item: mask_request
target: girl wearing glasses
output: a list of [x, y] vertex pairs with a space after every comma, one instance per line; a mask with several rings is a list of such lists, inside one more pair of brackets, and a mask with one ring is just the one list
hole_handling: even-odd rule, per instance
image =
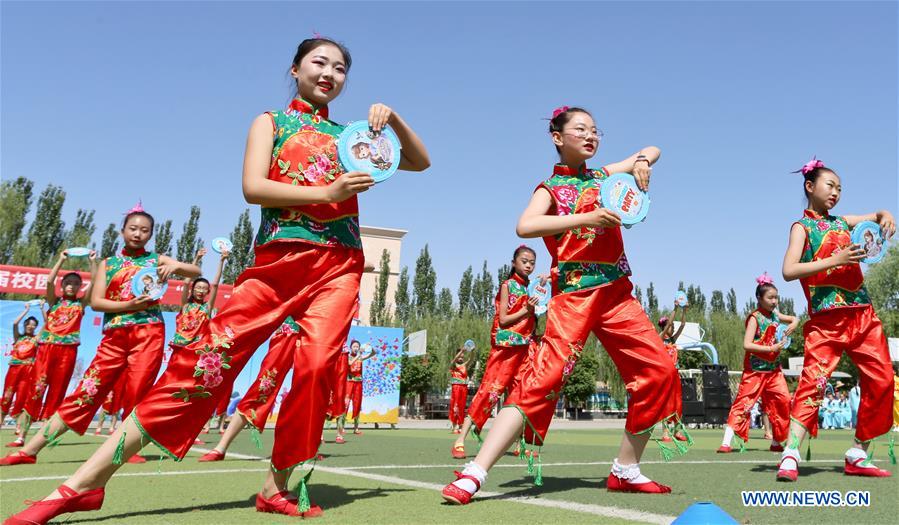
[[[516, 233], [524, 238], [542, 237], [553, 259], [552, 270], [553, 297], [548, 307], [546, 328], [541, 344], [522, 366], [519, 378], [475, 459], [442, 491], [445, 501], [466, 505], [484, 482], [491, 467], [523, 432], [525, 442], [536, 447], [542, 446], [561, 390], [583, 350], [589, 333], [594, 332], [619, 369], [630, 397], [626, 430], [606, 484], [609, 491], [668, 493], [671, 489], [642, 475], [639, 462], [655, 424], [663, 423], [680, 428], [681, 392], [678, 373], [651, 321], [631, 293], [630, 270], [624, 250], [619, 215], [600, 206], [600, 187], [612, 172], [632, 172], [642, 190], [648, 189], [651, 167], [661, 155], [657, 147], [647, 147], [623, 160], [597, 169], [587, 169], [586, 162], [596, 154], [601, 136], [591, 115], [585, 109], [564, 106], [554, 111], [548, 130], [560, 158], [551, 176], [537, 187], [518, 224]], [[527, 457], [537, 485], [543, 482], [539, 455], [534, 450]], [[671, 454], [671, 445], [659, 443], [668, 458]], [[685, 452], [688, 445], [676, 441], [678, 451]]]

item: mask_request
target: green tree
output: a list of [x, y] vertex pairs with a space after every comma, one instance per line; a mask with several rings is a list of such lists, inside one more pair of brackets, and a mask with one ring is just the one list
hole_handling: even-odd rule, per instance
[[[171, 256], [172, 250], [173, 235], [172, 228], [172, 220], [167, 220], [162, 223], [157, 223], [155, 226], [154, 239], [155, 239], [154, 252], [163, 255]], [[187, 262], [192, 261], [192, 257]]]
[[796, 315], [795, 308], [794, 299], [787, 297], [785, 297], [780, 299], [778, 307], [779, 311], [787, 315]]
[[389, 314], [386, 299], [390, 273], [390, 256], [388, 251], [384, 249], [381, 255], [378, 280], [376, 290], [370, 308], [370, 321], [373, 326], [384, 326], [389, 324]]
[[888, 337], [899, 337], [899, 244], [893, 244], [889, 249], [883, 259], [879, 262], [870, 266], [865, 277], [866, 286], [878, 315], [882, 320], [884, 331]]
[[504, 281], [508, 279], [512, 271], [512, 267], [508, 264], [504, 264], [498, 269], [497, 274], [497, 291]]
[[395, 307], [395, 313], [397, 321], [401, 326], [406, 326], [411, 317], [410, 313], [411, 306], [409, 294], [409, 276], [408, 267], [404, 266], [401, 271], [399, 276], [397, 288], [394, 299]]
[[459, 312], [463, 313], [471, 309], [471, 299], [473, 283], [473, 271], [472, 266], [468, 266], [462, 276], [458, 291]]
[[413, 281], [413, 293], [414, 315], [421, 317], [433, 314], [436, 310], [436, 273], [433, 267], [427, 243], [422, 250], [416, 262], [415, 275]]
[[711, 311], [714, 313], [722, 313], [726, 311], [726, 307], [723, 292], [719, 290], [713, 290], [711, 298]]
[[639, 285], [635, 285], [634, 288], [634, 296], [640, 304], [642, 307], [646, 308], [643, 302], [643, 295], [642, 290]]
[[33, 183], [24, 177], [19, 177], [12, 180], [6, 180], [0, 183], [0, 264], [7, 264], [11, 262], [15, 251], [20, 241], [26, 222], [26, 217], [31, 208]]
[[177, 260], [184, 262], [189, 262], [193, 260], [197, 251], [203, 244], [202, 239], [198, 237], [198, 226], [200, 215], [200, 207], [193, 205], [190, 210], [190, 215], [188, 220], [183, 227], [182, 233], [177, 242]]
[[102, 236], [100, 256], [101, 258], [105, 258], [113, 256], [118, 252], [119, 246], [119, 239], [120, 233], [116, 227], [115, 223], [109, 223]]
[[401, 359], [400, 390], [400, 397], [403, 398], [415, 395], [420, 395], [427, 394], [432, 388], [432, 382], [435, 374], [435, 370], [427, 356], [417, 356], [411, 357], [404, 354]]
[[451, 318], [455, 314], [451, 289], [445, 287], [440, 290], [437, 302], [437, 315], [445, 319]]
[[651, 282], [646, 290], [647, 294], [647, 312], [653, 320], [659, 318], [659, 303], [658, 298], [656, 294], [653, 282]]
[[738, 314], [737, 307], [737, 298], [735, 290], [732, 287], [727, 294], [727, 312], [734, 315]]
[[253, 239], [253, 228], [249, 216], [249, 209], [245, 209], [239, 217], [238, 222], [229, 237], [232, 244], [232, 250], [225, 267], [223, 271], [223, 282], [233, 284], [243, 271], [254, 264], [254, 253], [252, 249]]
[[49, 184], [38, 198], [35, 218], [32, 222], [24, 242], [20, 243], [15, 251], [14, 260], [17, 264], [25, 266], [34, 266], [43, 267], [48, 266], [61, 250], [65, 234], [65, 224], [61, 216], [66, 194], [61, 187]]
[[494, 284], [493, 277], [487, 267], [486, 259], [483, 264], [482, 270], [473, 283], [472, 292], [473, 309], [476, 314], [482, 317], [492, 317], [494, 309]]

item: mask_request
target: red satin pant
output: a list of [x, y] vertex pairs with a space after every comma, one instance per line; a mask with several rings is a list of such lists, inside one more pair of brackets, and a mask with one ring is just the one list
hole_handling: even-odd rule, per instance
[[845, 351], [859, 370], [861, 395], [855, 437], [859, 442], [869, 441], [890, 431], [892, 423], [891, 410], [893, 395], [893, 377], [887, 341], [883, 332], [881, 323], [871, 306], [865, 307], [839, 308], [814, 315], [804, 326], [805, 346], [803, 370], [793, 398], [791, 417], [805, 427], [813, 437], [818, 435], [818, 412], [823, 400], [828, 379], [837, 366]]
[[674, 418], [679, 420], [681, 413], [681, 387], [678, 373], [658, 334], [637, 300], [631, 295], [632, 285], [628, 279], [622, 278], [602, 287], [557, 295], [550, 300], [545, 331], [537, 351], [526, 360], [505, 406], [516, 406], [526, 418], [525, 440], [529, 443], [542, 446], [563, 386], [583, 350], [590, 331], [595, 334], [621, 374], [629, 395], [628, 412], [625, 429], [633, 435], [651, 431], [657, 423]]
[[352, 404], [352, 410], [351, 419], [356, 419], [360, 415], [362, 400], [362, 388], [363, 384], [362, 381], [345, 381], [346, 396], [344, 405], [348, 411], [350, 404]]
[[743, 441], [748, 441], [751, 415], [751, 410], [757, 400], [761, 397], [763, 406], [771, 424], [774, 439], [779, 442], [786, 442], [789, 433], [790, 395], [782, 370], [778, 370], [770, 372], [744, 370], [736, 397], [732, 405], [727, 423]]
[[122, 381], [121, 406], [127, 415], [152, 386], [160, 369], [165, 342], [164, 323], [154, 323], [119, 327], [106, 331], [93, 359], [74, 392], [65, 398], [58, 413], [67, 426], [78, 434], [83, 434], [109, 393], [115, 386], [117, 381]]
[[319, 447], [329, 395], [332, 371], [350, 325], [364, 263], [362, 251], [343, 247], [319, 247], [299, 242], [276, 242], [256, 249], [255, 265], [241, 274], [229, 300], [217, 315], [211, 319], [209, 332], [187, 347], [190, 352], [174, 352], [167, 370], [135, 410], [133, 418], [145, 434], [166, 452], [177, 459], [183, 458], [222, 397], [230, 396], [234, 380], [256, 350], [280, 325], [287, 316], [292, 316], [300, 327], [299, 343], [295, 356], [291, 390], [282, 403], [275, 433], [272, 466], [276, 471], [290, 468], [315, 456]]
[[35, 367], [35, 380], [30, 398], [27, 403], [26, 410], [34, 420], [44, 420], [56, 413], [65, 397], [66, 391], [74, 371], [78, 345], [74, 344], [64, 345], [44, 343], [39, 346]]
[[449, 419], [452, 425], [462, 425], [465, 417], [468, 388], [466, 384], [461, 384], [455, 383], [451, 385], [451, 393], [449, 405]]
[[24, 409], [34, 383], [33, 364], [18, 365], [10, 364], [4, 382], [2, 397], [0, 401], [0, 412], [7, 414], [12, 417], [17, 417]]
[[332, 381], [332, 388], [330, 396], [330, 405], [327, 414], [328, 418], [335, 418], [343, 415], [347, 412], [346, 397], [346, 389], [347, 383], [346, 378], [349, 370], [348, 357], [348, 353], [341, 352], [334, 370], [334, 375]]
[[273, 407], [285, 377], [295, 363], [295, 355], [298, 350], [299, 334], [286, 334], [272, 337], [269, 344], [269, 350], [262, 362], [256, 379], [237, 406], [237, 411], [248, 419], [249, 423], [260, 432], [264, 430], [267, 419]]
[[498, 402], [500, 397], [509, 391], [522, 363], [528, 354], [528, 345], [518, 346], [495, 346], [491, 349], [480, 385], [468, 409], [468, 414], [477, 432], [481, 431], [485, 423], [490, 416], [493, 408]]

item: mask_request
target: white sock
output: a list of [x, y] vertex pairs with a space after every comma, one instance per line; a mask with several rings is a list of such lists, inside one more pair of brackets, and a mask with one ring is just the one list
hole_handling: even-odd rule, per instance
[[782, 453], [782, 458], [780, 468], [784, 470], [798, 470], [798, 467], [800, 456], [799, 450], [794, 448], [786, 448]]
[[[478, 480], [481, 486], [483, 485], [487, 477], [487, 472], [473, 461], [466, 464], [462, 474], [471, 476]], [[453, 482], [452, 484], [465, 491], [471, 494], [477, 493], [478, 487], [471, 479], [460, 478]]]
[[620, 464], [616, 458], [614, 458], [612, 466], [611, 473], [620, 479], [627, 481], [633, 484], [640, 484], [650, 482], [651, 480], [640, 473], [639, 463], [624, 465]]
[[726, 425], [723, 439], [722, 444], [724, 446], [730, 446], [734, 435], [734, 430], [728, 425]]
[[[850, 447], [846, 452], [845, 456], [847, 460], [851, 463], [861, 459], [863, 460], [868, 458], [867, 452], [862, 449], [854, 447]], [[857, 463], [856, 466], [860, 468], [878, 468], [871, 464], [865, 465], [861, 463]]]

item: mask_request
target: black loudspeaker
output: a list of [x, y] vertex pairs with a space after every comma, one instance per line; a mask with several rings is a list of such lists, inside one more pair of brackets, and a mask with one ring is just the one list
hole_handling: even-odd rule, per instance
[[705, 407], [701, 401], [683, 401], [683, 413], [684, 417], [697, 416], [705, 416]]
[[713, 390], [730, 392], [728, 377], [728, 368], [724, 365], [703, 364], [701, 367], [703, 391]]
[[698, 399], [696, 387], [695, 378], [689, 377], [691, 378], [681, 378], [682, 397], [682, 401], [685, 403], [695, 401]]
[[703, 404], [706, 409], [722, 409], [729, 410], [732, 403], [730, 395], [728, 392], [713, 392], [705, 391], [703, 397]]
[[721, 425], [726, 424], [729, 412], [730, 411], [726, 409], [715, 408], [711, 409], [706, 409], [705, 416], [705, 422], [708, 424]]

